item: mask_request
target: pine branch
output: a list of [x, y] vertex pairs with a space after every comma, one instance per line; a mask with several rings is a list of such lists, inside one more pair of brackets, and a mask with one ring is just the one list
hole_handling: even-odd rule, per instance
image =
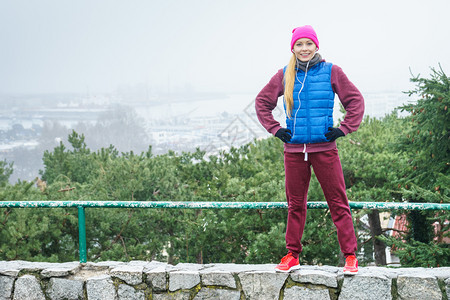
[[394, 231], [404, 233], [409, 233], [409, 231], [405, 231], [393, 228], [384, 228], [386, 229], [382, 229], [382, 231], [383, 233], [389, 231]]
[[[115, 243], [120, 239], [122, 238], [122, 234], [125, 229], [128, 225], [131, 220], [132, 216], [134, 213], [134, 211], [131, 211], [128, 217], [128, 218], [127, 222], [123, 225], [120, 231], [116, 236], [112, 242], [111, 242], [110, 246], [103, 251], [98, 254], [94, 259], [95, 260], [99, 259], [103, 253], [104, 252], [110, 250]], [[125, 251], [126, 253], [126, 250]]]

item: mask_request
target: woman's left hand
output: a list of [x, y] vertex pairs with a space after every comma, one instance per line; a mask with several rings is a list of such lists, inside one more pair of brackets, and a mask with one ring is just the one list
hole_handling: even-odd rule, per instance
[[340, 137], [345, 136], [345, 134], [338, 128], [334, 128], [330, 127], [328, 128], [329, 132], [325, 134], [325, 136], [329, 142], [331, 142], [335, 140]]

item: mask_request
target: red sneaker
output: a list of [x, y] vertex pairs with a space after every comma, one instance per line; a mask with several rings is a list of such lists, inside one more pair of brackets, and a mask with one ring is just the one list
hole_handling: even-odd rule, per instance
[[356, 257], [357, 256], [351, 255], [346, 258], [346, 262], [344, 267], [343, 269], [343, 273], [347, 275], [354, 275], [358, 273], [358, 261]]
[[275, 267], [275, 270], [283, 272], [288, 272], [294, 269], [296, 269], [300, 267], [299, 262], [299, 258], [294, 258], [291, 252], [290, 251], [287, 255], [282, 258], [280, 263]]

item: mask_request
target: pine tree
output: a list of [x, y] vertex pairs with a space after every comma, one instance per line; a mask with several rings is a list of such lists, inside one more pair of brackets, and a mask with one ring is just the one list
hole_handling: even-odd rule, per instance
[[[408, 155], [408, 166], [412, 170], [402, 183], [403, 191], [403, 198], [411, 202], [426, 202], [449, 203], [450, 199], [450, 140], [449, 106], [450, 102], [450, 79], [444, 72], [440, 66], [438, 70], [432, 68], [431, 78], [423, 78], [418, 75], [410, 80], [416, 84], [416, 88], [408, 92], [409, 96], [417, 96], [418, 100], [400, 107], [411, 114], [404, 119], [409, 128], [399, 137], [398, 150], [402, 151]], [[450, 254], [450, 249], [447, 245], [442, 244], [443, 236], [449, 236], [449, 223], [450, 215], [449, 211], [435, 212], [411, 211], [408, 215], [410, 226], [410, 234], [406, 237], [411, 244], [417, 246], [417, 242], [421, 243], [421, 254], [437, 257], [443, 257], [435, 253], [436, 247], [445, 252], [444, 256]], [[406, 251], [400, 252], [406, 265], [413, 247], [405, 246]], [[445, 260], [436, 260], [434, 266], [445, 264]], [[435, 236], [433, 223], [439, 227], [437, 236]], [[419, 261], [413, 258], [408, 261]]]
[[9, 163], [5, 160], [1, 161], [0, 162], [0, 186], [3, 186], [8, 183], [8, 181], [10, 177], [13, 172], [13, 163]]

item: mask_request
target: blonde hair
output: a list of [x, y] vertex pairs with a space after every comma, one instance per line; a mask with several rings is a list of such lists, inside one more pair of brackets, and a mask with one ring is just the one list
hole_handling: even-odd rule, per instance
[[286, 68], [283, 81], [284, 81], [284, 98], [286, 109], [286, 113], [288, 118], [291, 119], [292, 117], [293, 101], [293, 94], [294, 86], [296, 75], [296, 66], [297, 60], [295, 54], [293, 54]]

